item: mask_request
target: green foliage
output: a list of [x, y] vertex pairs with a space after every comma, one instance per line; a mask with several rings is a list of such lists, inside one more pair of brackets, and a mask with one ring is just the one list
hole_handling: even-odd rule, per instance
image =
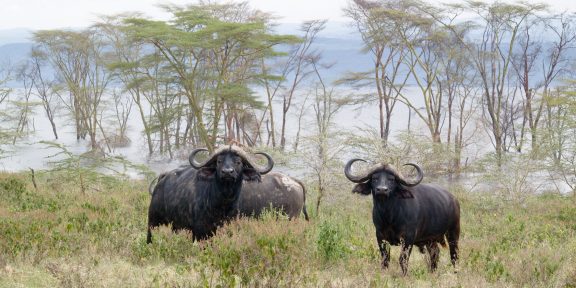
[[325, 261], [329, 261], [336, 260], [340, 259], [344, 257], [348, 254], [344, 240], [343, 229], [339, 227], [339, 225], [335, 224], [327, 220], [325, 220], [319, 224], [318, 228], [316, 244], [317, 246], [317, 250], [321, 258]]
[[[124, 18], [124, 30], [129, 40], [140, 45], [150, 45], [155, 49], [143, 50], [145, 54], [133, 60], [145, 64], [138, 69], [153, 77], [137, 84], [150, 83], [139, 87], [149, 89], [154, 96], [158, 90], [167, 95], [155, 95], [160, 99], [150, 99], [153, 107], [165, 101], [177, 99], [187, 106], [186, 115], [174, 115], [188, 121], [193, 120], [194, 130], [202, 145], [210, 149], [214, 148], [222, 119], [228, 117], [227, 121], [239, 121], [229, 117], [237, 113], [263, 108], [263, 105], [252, 91], [252, 84], [260, 82], [265, 75], [259, 72], [259, 65], [267, 59], [281, 55], [274, 50], [278, 45], [297, 42], [298, 38], [293, 36], [271, 34], [267, 17], [249, 8], [246, 3], [231, 3], [225, 4], [201, 3], [184, 7], [169, 5], [164, 7], [174, 18], [169, 22], [155, 21], [139, 18]], [[125, 70], [126, 65], [114, 64], [122, 73], [138, 75], [131, 70]], [[168, 125], [160, 120], [157, 121], [164, 124], [163, 129], [168, 130]], [[151, 65], [147, 65], [146, 59], [154, 59]], [[134, 87], [134, 80], [126, 87]], [[155, 113], [162, 116], [166, 113]]]
[[70, 151], [64, 146], [58, 143], [46, 141], [40, 141], [40, 143], [45, 144], [48, 149], [56, 149], [57, 152], [48, 157], [54, 159], [50, 163], [53, 167], [50, 171], [54, 173], [60, 173], [62, 177], [70, 177], [66, 179], [75, 182], [83, 193], [90, 189], [100, 189], [95, 186], [105, 186], [101, 189], [109, 189], [118, 184], [121, 178], [127, 178], [128, 171], [135, 171], [151, 179], [153, 173], [144, 165], [134, 164], [118, 156], [108, 157], [101, 151], [94, 150], [78, 155]]
[[26, 211], [40, 209], [44, 209], [50, 212], [53, 212], [61, 208], [61, 204], [55, 199], [48, 199], [39, 194], [29, 190], [21, 178], [11, 177], [4, 179], [0, 179], [0, 200], [10, 204], [10, 207], [18, 211]]

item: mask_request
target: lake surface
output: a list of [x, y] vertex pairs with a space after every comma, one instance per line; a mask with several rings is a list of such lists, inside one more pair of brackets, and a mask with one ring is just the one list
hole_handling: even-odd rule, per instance
[[[0, 160], [0, 170], [10, 172], [23, 171], [31, 168], [36, 170], [52, 168], [51, 162], [62, 159], [62, 156], [55, 156], [61, 150], [50, 147], [41, 141], [52, 141], [64, 146], [69, 151], [77, 155], [89, 151], [89, 140], [76, 140], [75, 129], [72, 121], [66, 114], [64, 110], [60, 110], [56, 121], [59, 137], [58, 141], [54, 139], [50, 124], [41, 107], [37, 106], [34, 110], [34, 114], [30, 117], [32, 132], [27, 138], [17, 140], [16, 145], [2, 145], [1, 147], [5, 152]], [[175, 159], [170, 159], [163, 155], [155, 155], [149, 157], [142, 132], [143, 128], [138, 114], [135, 110], [130, 114], [128, 136], [132, 142], [128, 147], [116, 148], [108, 154], [112, 156], [120, 156], [133, 163], [144, 165], [157, 174], [170, 170], [182, 165], [188, 165], [187, 153], [192, 149], [190, 147], [176, 153]], [[360, 107], [344, 107], [334, 118], [334, 131], [346, 131], [359, 135], [366, 134], [366, 131], [377, 131], [379, 121], [378, 106], [376, 102]], [[564, 193], [570, 190], [566, 184], [543, 172], [533, 175], [527, 180], [529, 187], [525, 187], [526, 191], [540, 192], [545, 191], [559, 191]], [[447, 185], [454, 183], [460, 183], [474, 190], [492, 190], [494, 183], [488, 184], [478, 175], [470, 174], [455, 179], [443, 178], [435, 179]], [[483, 132], [478, 132], [477, 139], [466, 148], [465, 155], [472, 162], [492, 149], [489, 139]], [[304, 98], [300, 97], [295, 100], [296, 104], [290, 111], [288, 115], [287, 130], [288, 149], [292, 149], [292, 143], [297, 131], [298, 114]], [[316, 130], [314, 111], [311, 105], [313, 101], [311, 96], [306, 103], [306, 116], [302, 119], [301, 128], [301, 139], [314, 134]], [[393, 115], [392, 136], [407, 128], [409, 113], [405, 105], [398, 103]], [[429, 135], [423, 123], [412, 113], [411, 130], [422, 135]], [[293, 171], [294, 167], [283, 167], [280, 163], [274, 170], [289, 172], [295, 176], [303, 176], [312, 173], [305, 168], [301, 171]], [[282, 102], [277, 98], [274, 107], [278, 136], [280, 131], [281, 112]], [[122, 171], [133, 178], [143, 177], [138, 172], [131, 169]], [[418, 91], [412, 87], [408, 92], [414, 99], [418, 99]], [[342, 95], [354, 92], [341, 89], [338, 93]], [[296, 165], [304, 168], [308, 165]]]

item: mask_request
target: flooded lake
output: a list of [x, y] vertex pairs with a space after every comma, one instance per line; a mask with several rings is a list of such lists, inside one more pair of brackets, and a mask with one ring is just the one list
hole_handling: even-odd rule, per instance
[[[72, 121], [61, 107], [56, 121], [59, 137], [58, 141], [54, 139], [50, 124], [41, 106], [36, 106], [30, 119], [31, 132], [27, 137], [17, 140], [15, 145], [4, 145], [0, 147], [4, 152], [0, 161], [0, 170], [11, 172], [22, 171], [30, 169], [51, 169], [51, 162], [63, 159], [64, 155], [55, 155], [62, 150], [51, 147], [41, 141], [51, 141], [63, 146], [68, 151], [77, 155], [87, 152], [89, 148], [89, 140], [76, 140], [75, 128]], [[132, 163], [145, 166], [156, 174], [173, 169], [179, 166], [188, 164], [187, 154], [192, 148], [188, 147], [182, 151], [176, 152], [173, 160], [164, 155], [148, 155], [139, 114], [135, 110], [130, 114], [127, 137], [132, 141], [127, 147], [115, 148], [111, 151], [106, 151], [109, 156], [120, 156]], [[334, 131], [346, 131], [356, 135], [364, 134], [368, 131], [377, 131], [379, 119], [377, 102], [363, 107], [345, 107], [337, 113], [334, 119]], [[540, 172], [528, 175], [524, 182], [531, 187], [519, 187], [524, 190], [536, 193], [547, 191], [559, 191], [563, 193], [570, 191], [567, 185], [546, 172]], [[464, 175], [457, 178], [441, 177], [435, 180], [446, 185], [457, 184], [463, 184], [472, 191], [481, 190], [492, 190], [495, 184], [505, 185], [507, 183], [494, 183], [490, 184], [480, 175], [474, 174]], [[488, 137], [480, 134], [475, 141], [466, 148], [465, 154], [471, 162], [484, 154], [493, 150]], [[407, 128], [409, 115], [406, 106], [398, 103], [393, 115], [392, 138], [399, 132]], [[297, 130], [298, 116], [302, 99], [296, 99], [297, 104], [291, 110], [288, 115], [287, 130], [288, 149], [291, 149]], [[301, 123], [301, 139], [314, 134], [316, 130], [314, 112], [311, 106], [312, 100], [308, 99], [306, 111]], [[306, 168], [284, 167], [280, 163], [274, 170], [289, 172], [298, 176], [308, 175], [313, 173]], [[416, 118], [414, 113], [411, 117], [411, 130], [424, 135], [428, 133], [422, 121]], [[282, 103], [277, 99], [274, 108], [277, 125], [277, 133], [279, 133]], [[126, 169], [123, 173], [135, 178], [143, 177], [140, 173], [132, 169]], [[418, 93], [414, 88], [410, 93]], [[299, 168], [304, 171], [292, 171]], [[340, 93], [351, 93], [342, 90]], [[303, 167], [308, 165], [295, 165]]]

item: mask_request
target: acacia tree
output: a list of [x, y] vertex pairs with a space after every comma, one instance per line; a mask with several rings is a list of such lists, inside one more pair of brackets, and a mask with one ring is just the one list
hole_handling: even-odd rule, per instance
[[110, 80], [109, 74], [105, 68], [106, 62], [104, 51], [106, 44], [95, 29], [90, 28], [79, 32], [59, 30], [53, 30], [39, 31], [34, 34], [35, 48], [38, 53], [42, 53], [63, 83], [69, 95], [68, 100], [61, 95], [62, 100], [73, 116], [75, 122], [77, 139], [84, 139], [88, 134], [92, 150], [98, 149], [97, 137], [100, 116], [103, 111], [102, 102], [102, 97]]
[[[347, 16], [353, 19], [354, 25], [359, 32], [366, 46], [365, 50], [371, 54], [373, 59], [374, 69], [370, 71], [351, 75], [342, 81], [360, 87], [375, 86], [379, 112], [379, 131], [384, 147], [387, 147], [390, 132], [392, 112], [393, 112], [399, 96], [405, 85], [408, 77], [408, 73], [402, 74], [401, 72], [406, 54], [405, 47], [397, 37], [396, 31], [408, 28], [406, 23], [395, 21], [389, 17], [388, 11], [392, 10], [399, 11], [406, 9], [408, 2], [387, 0], [377, 1], [353, 0], [344, 11]], [[360, 101], [374, 101], [373, 96], [367, 95], [366, 99]]]
[[284, 150], [286, 143], [286, 125], [288, 112], [292, 105], [292, 101], [296, 91], [301, 82], [309, 76], [312, 72], [309, 68], [311, 64], [311, 58], [315, 52], [311, 50], [311, 48], [316, 38], [318, 33], [322, 31], [325, 27], [326, 20], [316, 20], [303, 23], [300, 30], [305, 34], [302, 37], [302, 42], [294, 46], [289, 54], [287, 62], [283, 72], [283, 77], [290, 76], [291, 80], [287, 82], [288, 86], [284, 92], [282, 102], [283, 102], [280, 147]]
[[444, 95], [442, 85], [447, 83], [442, 82], [439, 75], [446, 71], [442, 61], [442, 57], [452, 57], [453, 54], [442, 52], [448, 45], [444, 46], [445, 43], [451, 40], [442, 30], [435, 26], [435, 22], [429, 17], [421, 12], [423, 3], [419, 2], [411, 2], [415, 6], [408, 7], [402, 10], [387, 10], [386, 13], [391, 20], [401, 24], [396, 26], [395, 35], [400, 39], [408, 51], [408, 55], [404, 58], [409, 70], [409, 73], [420, 90], [424, 106], [423, 112], [414, 105], [414, 101], [404, 95], [400, 95], [404, 102], [427, 126], [431, 136], [433, 143], [441, 143], [441, 127], [445, 114]]
[[544, 117], [546, 125], [542, 138], [545, 139], [540, 145], [541, 149], [549, 153], [551, 161], [551, 170], [559, 175], [565, 184], [569, 186], [576, 193], [576, 185], [573, 178], [576, 174], [576, 99], [574, 80], [569, 80], [565, 86], [558, 87], [554, 90], [547, 93], [545, 100], [545, 108]]
[[[552, 46], [543, 52], [544, 56], [540, 64], [542, 68], [543, 80], [533, 88], [527, 92], [525, 87], [526, 103], [525, 107], [531, 134], [531, 141], [533, 153], [538, 155], [538, 135], [539, 123], [543, 114], [542, 111], [551, 88], [552, 83], [557, 80], [560, 76], [565, 75], [570, 66], [570, 58], [567, 57], [567, 53], [576, 41], [576, 32], [574, 24], [576, 19], [573, 15], [563, 13], [546, 19], [546, 27], [545, 31], [549, 31], [553, 34], [552, 42]], [[531, 105], [534, 100], [540, 101], [537, 105]], [[538, 98], [535, 96], [542, 96]]]
[[50, 76], [50, 73], [46, 73], [45, 70], [47, 65], [44, 57], [42, 53], [33, 49], [31, 52], [29, 62], [30, 67], [29, 76], [32, 82], [33, 88], [34, 86], [36, 96], [40, 99], [45, 113], [51, 125], [53, 134], [55, 139], [58, 139], [58, 135], [55, 120], [55, 112], [54, 102], [57, 97], [59, 89], [59, 85], [57, 80]]
[[[4, 67], [0, 67], [0, 107], [4, 107], [8, 98], [13, 89], [5, 87], [5, 83], [6, 83], [11, 79], [10, 70]], [[3, 144], [9, 140], [12, 133], [7, 130], [3, 124], [0, 128], [0, 144]], [[8, 115], [3, 111], [6, 109], [0, 109], [0, 119], [4, 124], [5, 119]], [[0, 149], [0, 157], [2, 153], [4, 151]]]
[[[531, 142], [531, 151], [533, 158], [538, 155], [540, 121], [542, 117], [545, 103], [543, 99], [548, 92], [552, 83], [567, 70], [568, 59], [566, 54], [571, 45], [576, 39], [576, 34], [573, 27], [574, 17], [565, 13], [550, 16], [534, 14], [529, 16], [521, 28], [518, 40], [518, 50], [512, 59], [512, 66], [518, 79], [518, 84], [523, 101], [523, 113], [519, 143], [516, 150], [521, 151], [527, 134], [525, 130], [528, 125]], [[544, 31], [552, 33], [542, 33]]]
[[295, 38], [278, 35], [273, 35], [268, 33], [266, 16], [256, 11], [250, 10], [246, 3], [214, 4], [201, 4], [184, 7], [171, 6], [165, 7], [173, 16], [173, 20], [169, 23], [161, 21], [152, 21], [140, 18], [126, 19], [127, 31], [133, 40], [155, 47], [167, 65], [162, 67], [170, 70], [180, 91], [187, 99], [188, 111], [194, 119], [194, 130], [197, 134], [201, 144], [212, 150], [216, 144], [222, 125], [221, 121], [224, 117], [224, 126], [228, 134], [232, 131], [231, 119], [240, 119], [235, 112], [239, 109], [246, 109], [244, 105], [251, 106], [256, 102], [248, 86], [260, 76], [252, 71], [262, 58], [274, 56], [273, 46], [293, 40]]
[[120, 15], [103, 17], [100, 22], [94, 25], [101, 31], [103, 36], [109, 44], [112, 51], [111, 60], [107, 68], [111, 71], [115, 81], [123, 86], [123, 91], [129, 95], [136, 106], [139, 117], [144, 129], [143, 133], [145, 137], [149, 156], [153, 154], [154, 148], [150, 118], [148, 111], [149, 104], [146, 100], [145, 93], [155, 95], [154, 91], [159, 91], [153, 87], [156, 81], [147, 81], [147, 77], [150, 65], [143, 56], [143, 51], [144, 47], [141, 43], [130, 41], [123, 28], [123, 19], [136, 15]]
[[[446, 131], [446, 144], [447, 148], [453, 147], [453, 163], [450, 168], [456, 173], [460, 172], [462, 154], [463, 150], [472, 140], [475, 130], [469, 131], [468, 127], [472, 118], [478, 110], [478, 82], [472, 64], [465, 50], [457, 39], [448, 33], [439, 44], [439, 60], [443, 71], [437, 75], [437, 81], [439, 82], [446, 105], [445, 110], [448, 125]], [[468, 33], [464, 26], [460, 30], [461, 35]]]
[[143, 133], [146, 140], [149, 157], [156, 151], [162, 154], [167, 154], [171, 159], [174, 155], [173, 150], [190, 143], [194, 146], [196, 135], [194, 116], [189, 111], [186, 94], [182, 92], [182, 86], [178, 84], [178, 79], [173, 69], [169, 68], [169, 63], [158, 48], [142, 41], [135, 40], [131, 35], [134, 31], [123, 23], [137, 16], [133, 14], [105, 17], [97, 26], [105, 36], [113, 51], [113, 61], [108, 67], [113, 73], [114, 79], [122, 85], [124, 91], [130, 96], [130, 100], [126, 99], [118, 99], [127, 104], [134, 103], [144, 129]]
[[520, 30], [529, 16], [544, 9], [546, 5], [520, 2], [515, 4], [496, 2], [490, 4], [476, 1], [467, 1], [462, 4], [451, 4], [447, 7], [453, 11], [466, 11], [476, 16], [476, 24], [472, 21], [468, 23], [480, 28], [481, 35], [479, 39], [468, 40], [460, 36], [459, 30], [442, 19], [432, 13], [428, 13], [433, 17], [453, 34], [468, 52], [480, 79], [482, 90], [486, 124], [489, 129], [495, 150], [498, 167], [501, 167], [502, 155], [506, 148], [503, 142], [504, 138], [503, 124], [507, 120], [505, 107], [509, 81], [510, 67]]
[[303, 23], [299, 29], [302, 34], [298, 40], [291, 43], [289, 50], [285, 57], [281, 57], [275, 62], [269, 63], [262, 59], [261, 64], [262, 77], [260, 84], [264, 87], [267, 98], [267, 105], [260, 120], [260, 127], [265, 118], [269, 123], [268, 136], [272, 143], [272, 147], [276, 147], [277, 143], [276, 141], [275, 120], [273, 108], [273, 101], [278, 95], [282, 95], [282, 116], [280, 138], [280, 145], [283, 150], [286, 144], [285, 136], [286, 128], [287, 114], [292, 106], [295, 93], [303, 81], [312, 73], [309, 60], [315, 52], [311, 50], [312, 45], [316, 39], [318, 33], [322, 31], [325, 27], [326, 20], [311, 20]]
[[[536, 63], [542, 52], [542, 41], [533, 35], [535, 29], [537, 29], [542, 20], [535, 17], [530, 17], [525, 21], [520, 30], [518, 41], [519, 51], [515, 53], [511, 63], [518, 80], [521, 93], [524, 97], [523, 110], [523, 119], [521, 129], [519, 129], [520, 137], [519, 143], [515, 146], [518, 152], [522, 151], [525, 135], [525, 126], [528, 124], [532, 134], [532, 149], [535, 150], [536, 132], [536, 126], [541, 114], [543, 102], [533, 109], [534, 101], [533, 101], [536, 96], [536, 90], [540, 87], [535, 87], [536, 83], [533, 83], [532, 76], [537, 68]], [[514, 130], [514, 135], [517, 133]]]
[[16, 71], [16, 79], [20, 81], [23, 85], [23, 88], [19, 94], [17, 99], [10, 101], [10, 103], [14, 108], [9, 110], [16, 112], [11, 116], [16, 124], [12, 141], [12, 145], [15, 144], [17, 139], [29, 133], [31, 128], [30, 117], [31, 117], [33, 104], [30, 99], [32, 95], [33, 87], [33, 81], [29, 74], [29, 63], [25, 63], [19, 66]]

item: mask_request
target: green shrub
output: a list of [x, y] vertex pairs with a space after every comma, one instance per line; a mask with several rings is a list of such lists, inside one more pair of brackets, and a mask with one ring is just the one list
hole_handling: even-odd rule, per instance
[[318, 227], [318, 231], [316, 243], [317, 251], [321, 258], [325, 261], [330, 261], [342, 258], [346, 256], [348, 252], [345, 243], [344, 234], [340, 226], [330, 221], [324, 220]]

